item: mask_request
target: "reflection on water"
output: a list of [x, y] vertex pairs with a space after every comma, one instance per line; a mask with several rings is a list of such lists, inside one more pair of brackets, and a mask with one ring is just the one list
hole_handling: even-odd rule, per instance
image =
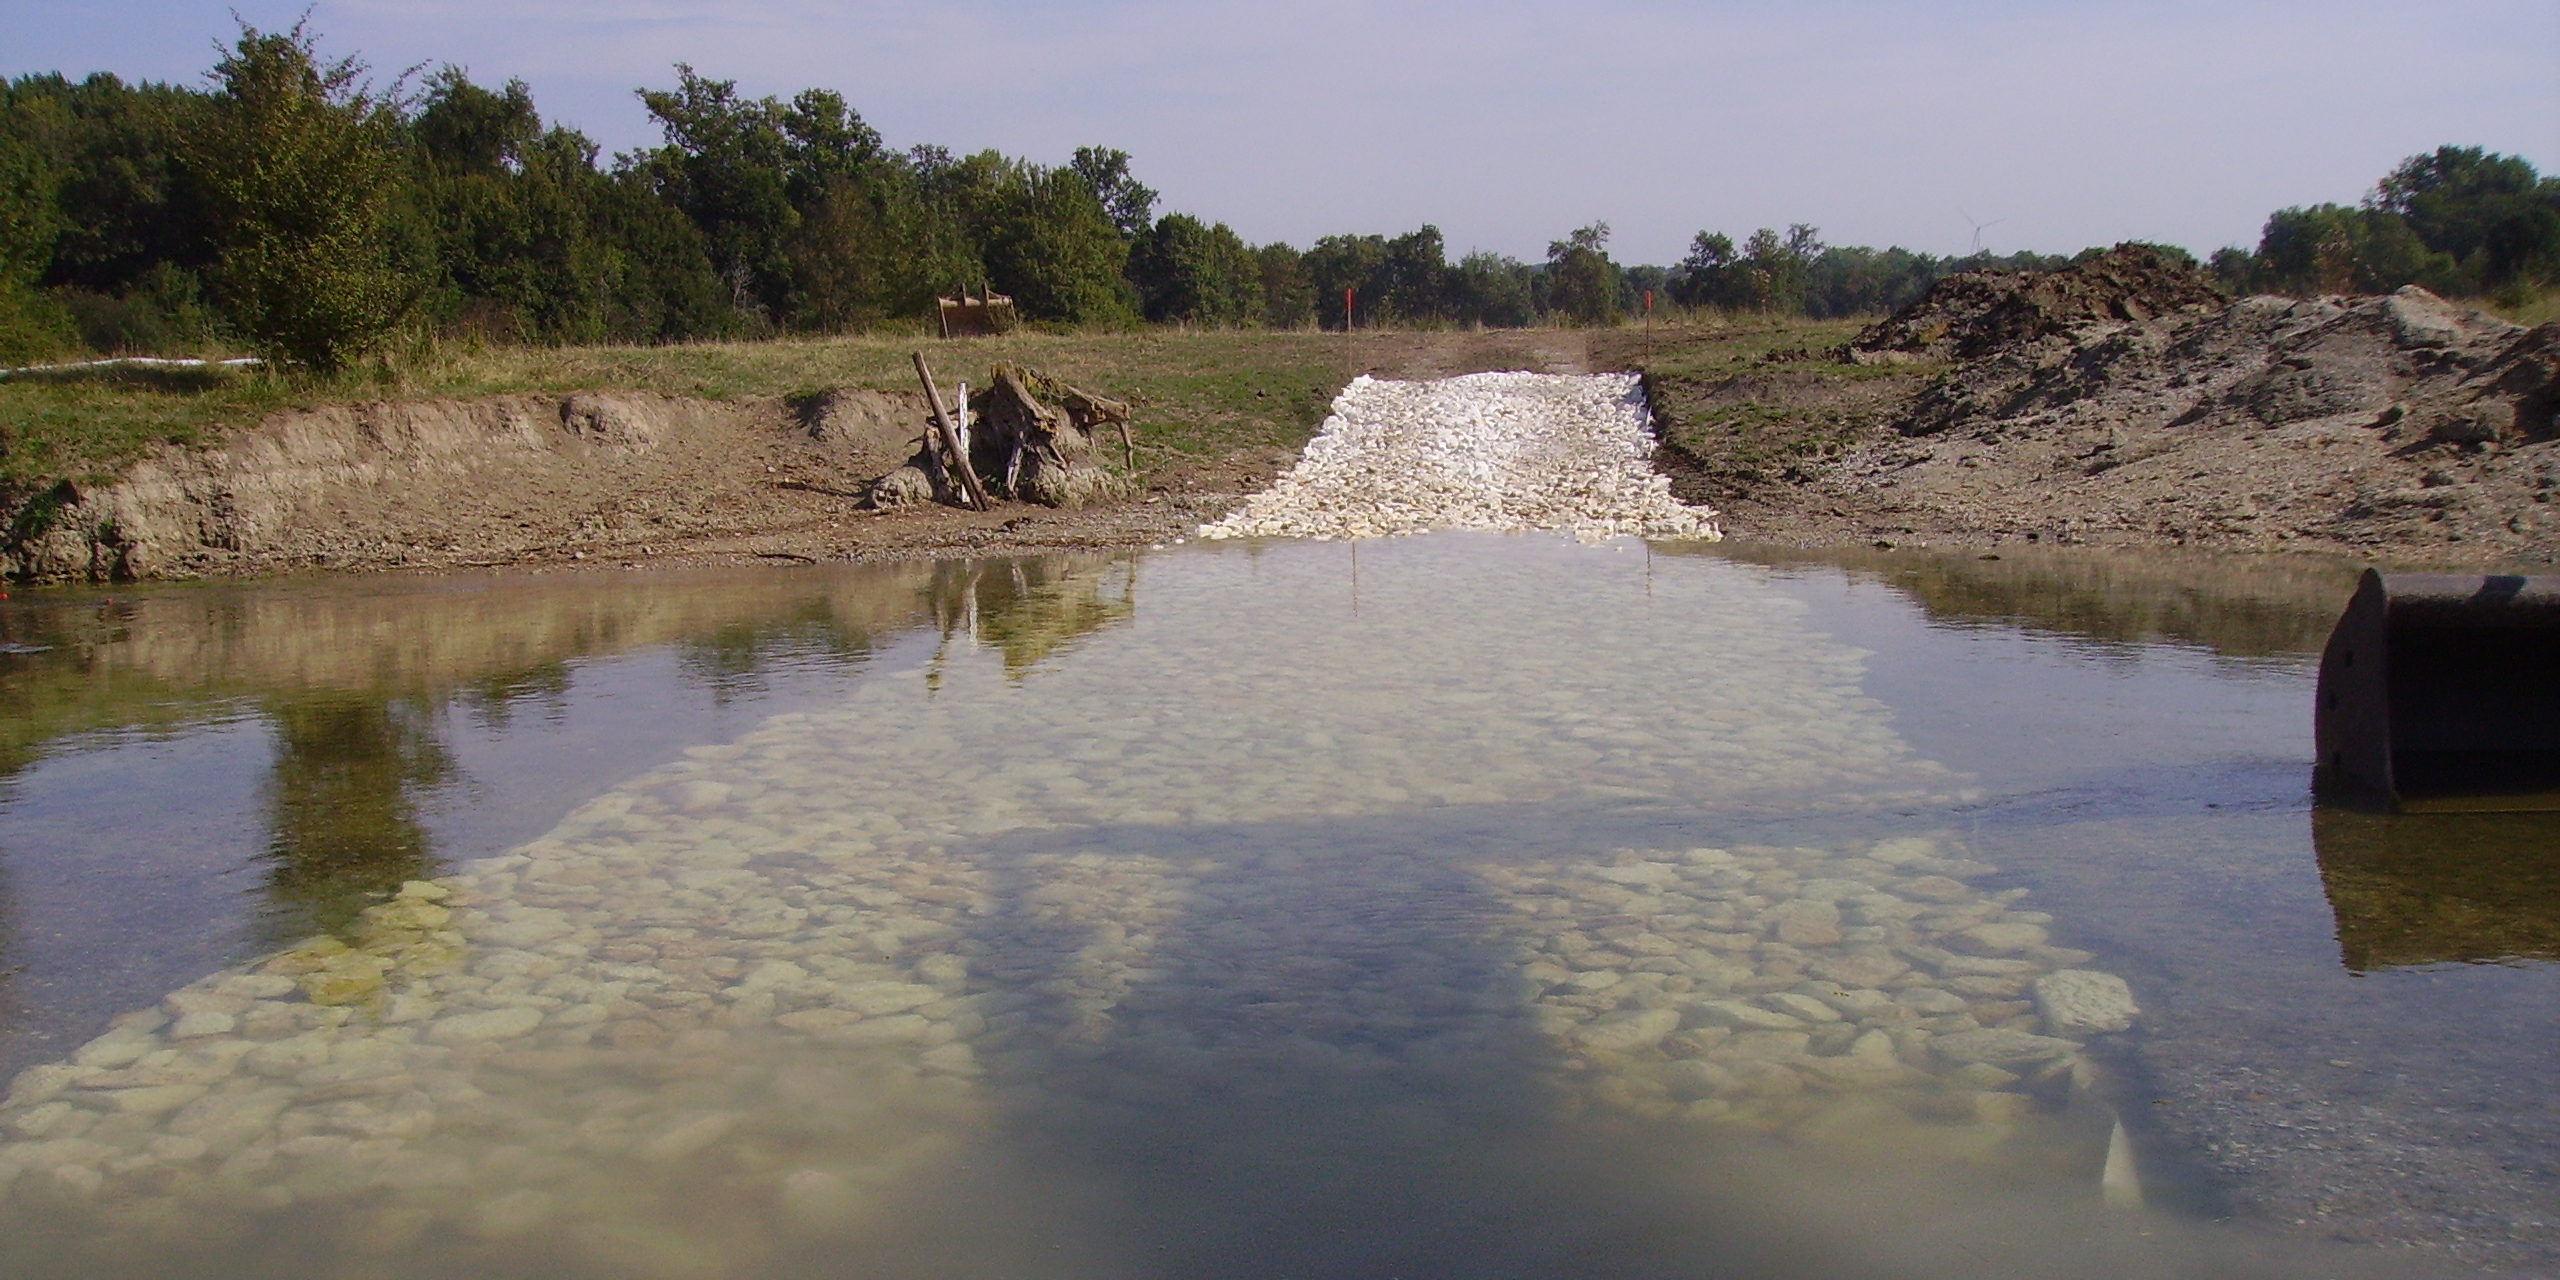
[[1085, 637], [1127, 620], [1135, 611], [1136, 560], [1129, 555], [1106, 572], [1097, 559], [1011, 559], [995, 561], [948, 561], [936, 563], [934, 618], [946, 642], [964, 635], [1001, 653], [1007, 673], [1017, 679]]
[[[389, 889], [537, 832], [589, 789], [649, 766], [720, 730], [706, 712], [807, 696], [904, 632], [939, 617], [965, 643], [972, 619], [1006, 634], [992, 641], [1025, 668], [1065, 639], [1127, 616], [1125, 571], [1107, 600], [1100, 584], [1116, 557], [1068, 555], [1024, 567], [908, 565], [831, 570], [301, 582], [24, 594], [0, 604], [0, 795], [14, 819], [0, 826], [0, 999], [20, 1006], [0, 1023], [0, 1074], [24, 1065], [44, 1044], [193, 971], [320, 930], [341, 931]], [[264, 780], [212, 811], [182, 807], [239, 767], [237, 752], [170, 748], [218, 733], [262, 738], [239, 746], [264, 762]], [[101, 813], [90, 776], [121, 776], [113, 796], [178, 806], [179, 829], [163, 835], [128, 811]], [[631, 687], [602, 663], [648, 663], [658, 653], [673, 661], [673, 693]], [[155, 950], [131, 948], [129, 909], [146, 904], [161, 933]], [[237, 823], [263, 828], [263, 838], [236, 841], [221, 830]], [[39, 934], [24, 931], [29, 910], [46, 916]], [[264, 888], [244, 897], [242, 871]]]
[[[260, 737], [252, 818], [293, 873], [262, 898], [339, 923], [335, 935], [222, 955], [123, 1003], [130, 1012], [17, 1077], [0, 1122], [0, 1265], [55, 1275], [941, 1276], [2408, 1275], [2423, 1269], [2109, 1207], [2140, 1196], [2115, 1106], [2146, 1101], [2106, 1066], [2196, 1021], [2200, 984], [2122, 944], [2184, 882], [2159, 876], [2117, 914], [2060, 874], [2109, 820], [2160, 828], [2139, 856], [2225, 869], [2191, 806], [2234, 785], [2221, 758], [2178, 757], [2171, 787], [2125, 772], [2049, 801], [2064, 817], [2019, 840], [1874, 697], [1903, 655], [1850, 648], [1758, 567], [1518, 538], [1427, 538], [1367, 547], [1296, 545], [769, 577], [142, 596], [63, 658], [194, 694], [193, 714]], [[21, 814], [73, 767], [132, 745], [88, 731], [123, 723], [61, 667], [17, 782]], [[2135, 655], [2109, 678], [2138, 676], [2159, 620], [2252, 644], [2201, 606], [2104, 616], [2044, 605]], [[530, 821], [477, 847], [453, 834], [454, 814], [498, 808]], [[159, 635], [130, 621], [169, 606], [201, 620]], [[50, 866], [0, 835], [0, 872]], [[2211, 975], [2247, 942], [2179, 957]], [[2020, 579], [2009, 600], [2073, 599]]]
[[2361, 564], [2312, 556], [2234, 556], [2156, 549], [2130, 553], [2063, 548], [2004, 548], [2000, 553], [1842, 548], [1814, 550], [1727, 543], [1702, 553], [1779, 567], [1828, 566], [1892, 586], [1944, 621], [2026, 627], [2093, 640], [2137, 644], [2168, 641], [2199, 646], [2233, 658], [2282, 657], [2318, 651], [2354, 589]]
[[[1, 1114], [0, 1189], [20, 1224], [6, 1247], [57, 1272], [469, 1274], [826, 1275], [1032, 1271], [1052, 1275], [1674, 1275], [1737, 1265], [1755, 1275], [2190, 1274], [2198, 1256], [2233, 1275], [2297, 1270], [2176, 1222], [2109, 1219], [2099, 1189], [2115, 1139], [2105, 1082], [2086, 1049], [2140, 1016], [2130, 991], [2057, 920], [1934, 826], [1963, 783], [1910, 749], [1859, 685], [1864, 656], [1805, 628], [1802, 609], [1742, 567], [1697, 559], [1649, 576], [1639, 556], [1534, 539], [1426, 539], [1370, 549], [1355, 615], [1341, 547], [1178, 553], [1148, 560], [1145, 625], [1097, 632], [1136, 603], [1129, 573], [943, 572], [922, 651], [599, 793], [534, 841], [404, 886], [343, 931], [192, 981], [66, 1057], [22, 1074]], [[436, 769], [392, 717], [309, 721], [394, 794]], [[1756, 833], [1813, 816], [1828, 834], [1772, 841]], [[1873, 1240], [1877, 1215], [1895, 1215], [1919, 1239]]]
[[2324, 807], [2312, 813], [2312, 827], [2324, 887], [2336, 917], [2341, 958], [2349, 969], [2363, 971], [2401, 966], [2522, 959], [2560, 960], [2560, 817], [2544, 813], [2387, 815]]
[[265, 806], [270, 830], [267, 883], [272, 904], [268, 936], [274, 943], [346, 927], [361, 906], [409, 880], [431, 876], [439, 870], [417, 808], [423, 794], [452, 780], [455, 765], [432, 720], [412, 703], [340, 694], [275, 702], [265, 708], [276, 749]]

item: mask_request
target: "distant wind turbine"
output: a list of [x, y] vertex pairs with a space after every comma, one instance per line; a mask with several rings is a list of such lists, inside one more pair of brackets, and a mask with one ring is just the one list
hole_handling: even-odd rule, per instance
[[1978, 255], [1984, 251], [1983, 232], [1987, 229], [2006, 221], [2006, 217], [1983, 221], [1977, 220], [1959, 206], [1959, 212], [1972, 227], [1971, 253]]

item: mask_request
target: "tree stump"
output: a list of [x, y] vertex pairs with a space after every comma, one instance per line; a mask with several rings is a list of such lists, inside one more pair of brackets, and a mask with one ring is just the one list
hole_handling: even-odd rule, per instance
[[970, 458], [989, 488], [1011, 499], [1069, 508], [1111, 500], [1127, 491], [1127, 479], [1115, 474], [1094, 457], [1095, 433], [1106, 424], [1119, 426], [1127, 459], [1129, 406], [1062, 383], [1009, 360], [996, 365], [988, 386], [971, 397]]

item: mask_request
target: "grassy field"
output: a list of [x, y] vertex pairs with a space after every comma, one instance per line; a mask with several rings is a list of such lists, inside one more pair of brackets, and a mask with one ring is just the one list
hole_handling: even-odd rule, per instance
[[2479, 303], [2475, 304], [2512, 322], [2532, 326], [2560, 321], [2560, 289], [2553, 289], [2510, 303]]
[[947, 396], [963, 378], [977, 382], [997, 360], [1017, 360], [1099, 394], [1131, 401], [1138, 408], [1134, 430], [1145, 453], [1205, 454], [1259, 446], [1294, 446], [1322, 415], [1341, 379], [1341, 339], [1317, 333], [1151, 330], [1125, 333], [1029, 334], [954, 342], [893, 336], [644, 347], [442, 349], [411, 355], [391, 369], [315, 382], [249, 370], [101, 369], [0, 378], [0, 498], [38, 492], [60, 479], [102, 479], [158, 443], [209, 444], [276, 411], [332, 403], [614, 389], [731, 401], [783, 399], [846, 385], [900, 393], [917, 389], [909, 354], [925, 351]]
[[[1901, 399], [1943, 371], [1943, 366], [1925, 363], [1865, 366], [1835, 362], [1828, 355], [1866, 325], [1869, 319], [1754, 318], [1666, 328], [1654, 334], [1652, 358], [1626, 361], [1645, 369], [1664, 442], [1686, 458], [1687, 480], [1699, 488], [1684, 496], [1719, 501], [1785, 477], [1790, 468], [1825, 457], [1872, 433], [1886, 416], [1879, 407]], [[1613, 333], [1610, 346], [1625, 344], [1628, 332]]]

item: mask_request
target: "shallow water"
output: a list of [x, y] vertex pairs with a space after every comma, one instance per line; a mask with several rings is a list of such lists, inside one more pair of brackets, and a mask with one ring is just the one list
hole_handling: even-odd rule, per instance
[[[1, 1256], [68, 1274], [1077, 1275], [2407, 1274], [2427, 1261], [2324, 1247], [2312, 1235], [2448, 1239], [2417, 1206], [2349, 1203], [2343, 1222], [2282, 1238], [2209, 1218], [2286, 1214], [2283, 1187], [2212, 1144], [2264, 1137], [2213, 1088], [2300, 1066], [2294, 1048], [2417, 1024], [2460, 1027], [2474, 1053], [2423, 1087], [2472, 1107], [2538, 1087], [2532, 1003], [2552, 994], [2529, 905], [2467, 911], [2519, 922], [2443, 951], [2441, 911], [2411, 924], [2403, 862], [2366, 853], [2329, 910], [2300, 789], [2308, 667], [2287, 641], [2231, 644], [2150, 625], [2140, 590], [2032, 566], [1769, 564], [1530, 538], [1434, 537], [1350, 546], [1281, 544], [1063, 560], [745, 575], [176, 590], [13, 603], [4, 690], [28, 710], [0, 807], [10, 1063], [29, 1067], [0, 1117]], [[2053, 972], [2128, 978], [2141, 1021], [2111, 1033], [2049, 1008]], [[2316, 615], [2320, 578], [2264, 588], [2239, 572], [2215, 617]], [[2383, 1010], [2339, 987], [2424, 983]], [[2093, 627], [2091, 609], [2072, 592], [2136, 605]], [[2487, 1188], [2529, 1206], [2551, 1181]], [[2402, 1074], [2367, 1110], [2425, 1091]]]

